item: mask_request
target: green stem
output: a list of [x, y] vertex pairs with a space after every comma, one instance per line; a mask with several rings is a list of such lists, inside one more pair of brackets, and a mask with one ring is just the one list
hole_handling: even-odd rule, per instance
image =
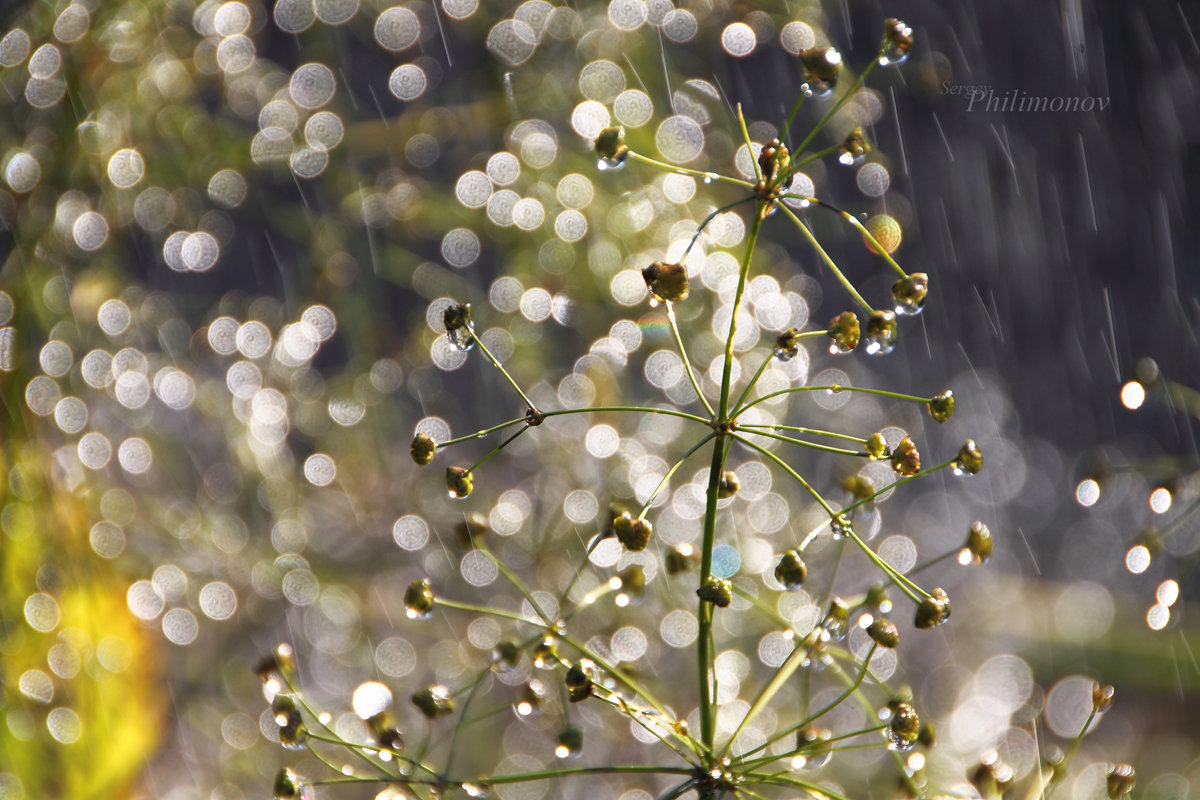
[[739, 271], [739, 276], [733, 304], [729, 330], [725, 345], [719, 412], [719, 421], [723, 423], [728, 421], [729, 401], [734, 342], [738, 318], [750, 266], [765, 212], [765, 204], [757, 203], [753, 222], [749, 234], [746, 250]]
[[824, 390], [835, 393], [850, 392], [869, 394], [922, 403], [927, 403], [930, 399], [907, 394], [878, 389], [833, 384], [831, 385], [792, 387], [764, 395], [749, 403], [740, 410], [743, 411], [757, 404], [778, 396], [794, 393], [818, 391]]
[[740, 412], [741, 407], [750, 393], [761, 377], [772, 360], [774, 354], [768, 353], [758, 368], [755, 374], [747, 384], [738, 398], [733, 404], [732, 418], [736, 418]]
[[799, 433], [823, 436], [849, 441], [865, 446], [866, 442], [865, 438], [847, 434], [799, 426], [758, 423], [739, 424], [739, 429], [745, 431], [751, 431], [755, 429], [763, 429], [776, 431], [785, 430]]
[[737, 441], [755, 450], [769, 458], [794, 479], [808, 492], [829, 515], [832, 520], [838, 515], [823, 497], [797, 471], [792, 468], [778, 456], [765, 448], [734, 433], [733, 438]]
[[717, 208], [706, 216], [692, 237], [687, 246], [678, 260], [678, 263], [683, 263], [698, 240], [699, 237], [705, 229], [712, 221], [718, 215], [745, 202], [755, 199], [755, 195], [749, 195]]
[[672, 476], [685, 461], [705, 444], [718, 435], [714, 432], [707, 435], [689, 450], [671, 466], [643, 505], [637, 519], [643, 519], [656, 498], [661, 491], [667, 484]]
[[[715, 740], [715, 710], [713, 706], [713, 657], [711, 637], [713, 605], [700, 598], [698, 605], [697, 660], [700, 696], [699, 711], [702, 744], [711, 753]], [[713, 547], [715, 542], [718, 493], [721, 474], [723, 470], [725, 451], [721, 435], [714, 443], [707, 490], [703, 543], [701, 553], [700, 586], [704, 585], [711, 576]]]
[[485, 546], [476, 544], [476, 549], [494, 562], [500, 572], [520, 593], [530, 604], [539, 617], [545, 622], [547, 627], [553, 627], [555, 622], [541, 607], [531, 592], [520, 579], [502, 560], [498, 558]]
[[648, 165], [674, 173], [688, 175], [701, 178], [707, 183], [718, 181], [752, 189], [754, 185], [742, 180], [711, 172], [704, 172], [669, 164], [646, 156], [631, 150], [626, 159], [641, 162]]
[[746, 146], [748, 155], [752, 163], [752, 167], [755, 177], [755, 183], [762, 181], [763, 175], [758, 160], [754, 157], [753, 147], [743, 113], [741, 103], [736, 104], [736, 115], [745, 146]]
[[865, 458], [868, 453], [858, 450], [853, 450], [815, 443], [763, 430], [741, 429], [742, 433], [760, 436], [786, 442], [819, 451]]
[[536, 407], [500, 362], [487, 348], [480, 337], [472, 333], [472, 337], [478, 345], [481, 351], [485, 356], [500, 372], [525, 403], [527, 407], [533, 411], [536, 416], [538, 414]]
[[869, 314], [876, 310], [864, 299], [820, 244], [808, 227], [792, 210], [782, 203], [776, 202], [775, 206], [780, 209], [791, 219], [823, 261], [846, 290]]
[[466, 470], [467, 474], [471, 473], [479, 467], [495, 456], [502, 450], [527, 431], [529, 427], [525, 426], [494, 448], [478, 461]]
[[857, 91], [864, 83], [866, 79], [878, 63], [878, 59], [882, 54], [882, 48], [879, 53], [862, 72], [848, 91], [839, 98], [820, 120], [801, 143], [795, 148], [795, 152], [802, 152], [837, 112]]
[[544, 623], [540, 623], [520, 614], [492, 607], [450, 600], [440, 597], [435, 597], [434, 602], [437, 606], [484, 615], [488, 615], [536, 626], [545, 630], [551, 630], [551, 625]]
[[714, 413], [698, 382], [680, 334], [672, 302], [666, 301], [666, 312], [672, 334], [684, 365], [687, 376], [699, 400], [711, 417]]

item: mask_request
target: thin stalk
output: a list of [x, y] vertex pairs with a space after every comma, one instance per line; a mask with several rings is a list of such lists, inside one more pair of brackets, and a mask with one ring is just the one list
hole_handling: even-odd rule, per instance
[[795, 149], [795, 152], [801, 152], [815, 137], [824, 127], [836, 113], [857, 91], [864, 83], [866, 79], [878, 63], [878, 59], [883, 53], [882, 48], [877, 55], [860, 74], [850, 89], [839, 98]]
[[765, 204], [757, 203], [754, 218], [749, 234], [745, 253], [739, 271], [739, 276], [733, 304], [729, 330], [725, 345], [719, 412], [719, 421], [724, 422], [728, 420], [733, 350], [738, 315], [743, 297], [750, 265], [766, 210]]
[[739, 425], [739, 430], [748, 431], [759, 429], [778, 431], [784, 430], [793, 432], [823, 436], [849, 441], [865, 446], [866, 438], [837, 432], [798, 426], [784, 425], [772, 423], [747, 423]]
[[558, 638], [593, 660], [598, 665], [613, 676], [647, 703], [666, 720], [674, 720], [673, 716], [665, 708], [653, 695], [625, 672], [593, 652], [583, 643], [564, 633], [560, 633]]
[[747, 384], [738, 398], [733, 404], [732, 418], [736, 418], [740, 410], [742, 405], [754, 387], [765, 372], [773, 357], [773, 353], [768, 353], [766, 357], [759, 366], [755, 374]]
[[713, 211], [704, 218], [697, 230], [693, 235], [687, 246], [679, 258], [679, 264], [684, 261], [698, 240], [700, 235], [716, 216], [736, 206], [748, 201], [755, 199], [755, 195], [748, 195], [718, 208]]
[[690, 767], [677, 767], [661, 765], [610, 765], [606, 766], [567, 768], [535, 771], [524, 773], [505, 775], [493, 775], [474, 781], [489, 786], [530, 782], [574, 775], [617, 774], [668, 774], [691, 775], [694, 769]]
[[670, 479], [683, 463], [705, 444], [718, 435], [714, 432], [708, 434], [690, 449], [670, 467], [643, 505], [637, 519], [643, 519], [656, 498], [661, 491], [668, 483]]
[[720, 752], [720, 757], [727, 755], [734, 742], [744, 729], [750, 724], [775, 696], [791, 677], [811, 656], [811, 652], [804, 642], [800, 642], [767, 683], [764, 685], [733, 733]]
[[495, 456], [502, 450], [527, 431], [530, 428], [527, 426], [522, 428], [494, 448], [483, 457], [465, 471], [469, 474]]
[[812, 196], [790, 193], [782, 194], [779, 199], [792, 199], [805, 201], [811, 205], [816, 205], [832, 211], [839, 215], [854, 227], [876, 248], [876, 252], [902, 277], [907, 277], [907, 274], [856, 217], [843, 209], [828, 202]]
[[711, 418], [714, 412], [697, 381], [696, 376], [680, 334], [672, 302], [666, 301], [666, 312], [673, 338], [681, 357], [688, 378], [698, 398]]
[[736, 115], [745, 146], [752, 163], [756, 184], [762, 180], [763, 176], [758, 160], [754, 156], [752, 144], [743, 113], [741, 103], [736, 104]]
[[741, 429], [741, 433], [761, 436], [794, 444], [811, 449], [832, 453], [867, 458], [867, 452], [835, 447], [807, 441], [764, 430]]
[[784, 758], [795, 753], [789, 753], [769, 757], [759, 762], [746, 762], [746, 758], [762, 750], [811, 724], [838, 706], [854, 692], [862, 683], [869, 669], [870, 662], [878, 645], [873, 643], [854, 682], [841, 694], [825, 707], [801, 721], [789, 727], [775, 735], [754, 749], [741, 756], [742, 764], [749, 769], [754, 769], [779, 758]]
[[632, 160], [672, 172], [701, 178], [707, 183], [718, 181], [752, 189], [754, 185], [743, 180], [711, 172], [705, 172], [669, 164], [646, 156], [631, 150], [627, 156], [627, 160]]
[[783, 211], [797, 226], [813, 248], [850, 295], [869, 313], [875, 310], [860, 294], [820, 244], [808, 227], [792, 210], [782, 203], [776, 202], [775, 206]]
[[504, 367], [502, 363], [488, 350], [481, 338], [472, 332], [472, 337], [479, 347], [481, 351], [485, 356], [500, 372], [525, 403], [527, 407], [537, 413], [537, 408]]
[[514, 572], [500, 559], [495, 556], [485, 545], [475, 545], [476, 549], [494, 562], [500, 572], [521, 594], [530, 604], [539, 617], [545, 622], [548, 627], [553, 627], [554, 621], [541, 607], [531, 592]]
[[551, 630], [551, 625], [542, 622], [538, 622], [520, 614], [492, 607], [450, 600], [435, 596], [433, 603], [437, 606], [479, 614], [488, 615], [536, 626], [544, 630]]
[[927, 403], [930, 399], [913, 395], [885, 390], [862, 387], [849, 386], [837, 384], [829, 385], [792, 387], [764, 395], [747, 404], [741, 411], [775, 397], [791, 393], [808, 392], [824, 390], [836, 393], [845, 392], [854, 392], [888, 397], [903, 400], [923, 403]]
[[737, 441], [755, 450], [769, 458], [794, 479], [808, 492], [829, 515], [832, 520], [838, 515], [823, 497], [813, 488], [811, 484], [777, 455], [756, 443], [734, 433], [733, 438]]
[[804, 158], [795, 160], [789, 167], [789, 174], [793, 174], [808, 164], [821, 159], [842, 149], [842, 144], [838, 143], [811, 154]]

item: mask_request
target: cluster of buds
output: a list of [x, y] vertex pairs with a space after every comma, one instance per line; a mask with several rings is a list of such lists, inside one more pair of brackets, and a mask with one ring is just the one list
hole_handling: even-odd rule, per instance
[[407, 617], [411, 619], [427, 619], [431, 616], [435, 603], [435, 599], [431, 580], [427, 577], [412, 581], [406, 589], [403, 599]]
[[903, 63], [907, 59], [909, 51], [914, 41], [913, 29], [902, 21], [895, 18], [887, 18], [884, 23], [884, 36], [883, 51], [878, 62], [882, 66], [897, 66]]
[[853, 312], [847, 311], [837, 315], [831, 320], [827, 333], [831, 341], [829, 352], [834, 355], [849, 353], [857, 347], [860, 339], [860, 326], [858, 318]]
[[470, 303], [462, 303], [449, 305], [443, 313], [443, 323], [449, 342], [458, 349], [465, 352], [473, 348], [475, 342], [474, 325], [471, 319]]
[[898, 315], [907, 315], [912, 316], [920, 314], [924, 307], [928, 292], [928, 274], [919, 272], [910, 274], [898, 280], [892, 287], [892, 294], [894, 302], [894, 312]]
[[644, 550], [648, 544], [653, 532], [653, 527], [651, 523], [641, 518], [634, 518], [628, 512], [624, 512], [612, 519], [612, 530], [617, 538], [626, 549], [634, 552]]
[[728, 579], [709, 576], [696, 591], [697, 596], [703, 601], [717, 607], [724, 608], [728, 607], [732, 600], [732, 584]]
[[896, 698], [889, 702], [888, 707], [891, 713], [890, 720], [885, 732], [889, 749], [901, 752], [909, 751], [917, 742], [921, 728], [919, 716], [915, 709], [909, 702]]
[[983, 467], [983, 455], [974, 440], [967, 440], [952, 463], [952, 469], [955, 475], [976, 475]]
[[790, 171], [791, 160], [787, 146], [776, 138], [765, 145], [760, 152], [758, 161], [762, 176], [756, 187], [756, 193], [764, 200], [773, 200], [788, 189], [792, 185], [793, 177]]
[[797, 550], [792, 549], [785, 552], [781, 557], [774, 570], [774, 577], [786, 591], [796, 591], [802, 588], [807, 576], [807, 566]]
[[848, 166], [860, 163], [870, 151], [870, 146], [867, 142], [861, 128], [856, 126], [847, 135], [841, 145], [841, 153], [839, 157], [839, 162]]
[[892, 452], [890, 458], [893, 470], [899, 475], [905, 477], [915, 475], [921, 469], [921, 458], [917, 447], [910, 437], [906, 436]]
[[568, 697], [571, 702], [580, 702], [591, 696], [600, 680], [600, 671], [594, 662], [587, 658], [582, 658], [568, 666], [564, 679], [568, 692]]
[[426, 718], [431, 719], [452, 714], [456, 708], [456, 704], [448, 687], [440, 684], [436, 684], [415, 693], [411, 696], [411, 701]]

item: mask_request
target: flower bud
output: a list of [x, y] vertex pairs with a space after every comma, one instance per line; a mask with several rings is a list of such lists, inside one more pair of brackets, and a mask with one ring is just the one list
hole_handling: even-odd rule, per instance
[[594, 147], [597, 154], [608, 168], [617, 168], [623, 164], [629, 153], [629, 149], [625, 144], [625, 130], [621, 127], [616, 126], [603, 129], [595, 140]]
[[396, 752], [402, 751], [404, 747], [404, 740], [390, 712], [382, 711], [366, 719], [366, 723], [372, 737], [381, 749]]
[[474, 346], [474, 327], [471, 317], [469, 303], [449, 305], [443, 313], [443, 322], [449, 342], [461, 351], [469, 351]]
[[500, 641], [493, 649], [491, 667], [494, 672], [501, 673], [506, 673], [515, 669], [520, 660], [521, 651], [517, 643], [508, 639]]
[[898, 280], [892, 287], [892, 293], [895, 304], [894, 310], [897, 315], [918, 315], [923, 309], [928, 291], [928, 277], [926, 273], [913, 273]]
[[698, 555], [692, 545], [688, 543], [679, 543], [671, 547], [664, 556], [665, 566], [669, 575], [675, 575], [688, 570], [698, 561]]
[[534, 666], [540, 669], [552, 669], [558, 666], [559, 662], [557, 646], [557, 641], [552, 635], [546, 635], [535, 648], [533, 652], [533, 656]]
[[587, 658], [583, 658], [570, 665], [565, 674], [564, 679], [568, 692], [568, 697], [571, 702], [579, 702], [588, 698], [593, 694], [595, 685], [599, 678], [599, 671], [594, 662]]
[[720, 476], [717, 489], [717, 494], [718, 498], [723, 499], [731, 497], [737, 492], [740, 486], [739, 478], [734, 470], [724, 470]]
[[891, 719], [885, 731], [889, 749], [900, 752], [911, 750], [917, 740], [920, 729], [920, 719], [912, 705], [906, 702], [892, 703], [892, 714]]
[[456, 705], [449, 689], [445, 685], [436, 684], [413, 694], [411, 698], [412, 703], [430, 720], [440, 716], [448, 715], [454, 712]]
[[891, 451], [886, 442], [886, 440], [881, 432], [877, 432], [870, 435], [866, 441], [865, 448], [869, 458], [874, 461], [882, 460], [891, 456]]
[[689, 291], [689, 284], [686, 267], [678, 263], [654, 262], [642, 270], [642, 276], [654, 300], [661, 302], [678, 302], [687, 298]]
[[1110, 765], [1107, 776], [1106, 785], [1108, 797], [1112, 800], [1119, 800], [1129, 795], [1135, 786], [1136, 782], [1136, 773], [1133, 767], [1126, 763]]
[[786, 362], [791, 360], [798, 354], [799, 350], [798, 337], [799, 332], [795, 327], [790, 327], [776, 337], [776, 345], [773, 351], [773, 356], [782, 362]]
[[473, 490], [473, 474], [465, 468], [454, 466], [446, 468], [446, 484], [450, 497], [460, 499], [468, 497]]
[[983, 467], [983, 455], [974, 440], [967, 440], [952, 463], [952, 469], [955, 475], [976, 475]]
[[307, 737], [307, 733], [301, 714], [293, 696], [280, 693], [274, 699], [271, 705], [273, 716], [278, 726], [281, 745], [287, 750], [298, 750], [304, 748]]
[[792, 549], [783, 554], [774, 571], [774, 578], [788, 591], [795, 591], [801, 588], [807, 576], [807, 567], [797, 550]]
[[729, 606], [732, 599], [732, 585], [729, 580], [713, 576], [709, 576], [696, 592], [697, 596], [703, 601], [724, 609]]
[[575, 726], [569, 726], [558, 735], [555, 754], [558, 758], [578, 758], [582, 754], [583, 740], [583, 733], [581, 729]]
[[833, 318], [828, 329], [827, 333], [831, 340], [829, 351], [834, 355], [847, 353], [852, 351], [857, 347], [860, 337], [860, 326], [858, 318], [853, 312], [847, 311], [839, 314]]
[[879, 60], [880, 66], [898, 66], [906, 60], [914, 40], [912, 28], [896, 18], [887, 18], [884, 23], [884, 48], [883, 53]]
[[787, 172], [791, 164], [790, 154], [786, 145], [776, 138], [762, 147], [758, 160], [763, 179], [768, 185], [773, 185], [786, 190], [791, 184], [793, 176], [789, 174], [782, 186], [776, 183], [780, 175]]
[[618, 607], [626, 607], [640, 604], [645, 592], [646, 579], [644, 569], [640, 564], [632, 564], [612, 578], [619, 584], [615, 598], [615, 602]]
[[1114, 700], [1115, 694], [1115, 688], [1111, 685], [1103, 684], [1095, 682], [1092, 688], [1092, 693], [1093, 709], [1098, 713], [1102, 713], [1110, 708]]
[[944, 623], [949, 619], [951, 611], [949, 598], [943, 588], [936, 588], [931, 592], [932, 596], [924, 598], [917, 607], [914, 622], [914, 626], [919, 629], [931, 629]]
[[881, 647], [893, 649], [899, 645], [899, 632], [897, 626], [889, 620], [881, 618], [875, 618], [867, 628], [867, 632], [871, 639]]
[[966, 558], [960, 557], [960, 563], [966, 564], [983, 565], [989, 561], [994, 549], [994, 540], [988, 527], [979, 520], [972, 522], [968, 530], [967, 542], [964, 549]]
[[427, 619], [431, 616], [435, 601], [431, 580], [427, 577], [412, 581], [406, 589], [403, 600], [408, 618], [413, 619]]
[[645, 549], [652, 535], [653, 527], [648, 521], [639, 518], [635, 519], [627, 515], [622, 515], [613, 519], [613, 528], [618, 539], [625, 548], [631, 551], [640, 551]]
[[938, 423], [943, 423], [949, 420], [953, 416], [955, 409], [955, 399], [951, 390], [948, 389], [930, 398], [927, 403], [927, 407], [931, 417]]
[[302, 796], [302, 782], [298, 775], [290, 768], [286, 767], [280, 769], [275, 778], [273, 786], [273, 794], [274, 800], [294, 800]]
[[512, 707], [517, 716], [521, 718], [527, 718], [539, 714], [550, 694], [550, 688], [542, 681], [536, 678], [529, 681], [522, 689]]
[[824, 96], [831, 92], [838, 76], [842, 61], [842, 55], [834, 47], [815, 47], [801, 50], [799, 56], [803, 70], [803, 91], [808, 95]]
[[894, 471], [898, 474], [905, 477], [913, 475], [920, 471], [921, 461], [917, 447], [910, 437], [906, 436], [899, 444], [891, 455], [891, 463]]
[[898, 328], [894, 312], [885, 310], [872, 311], [865, 327], [864, 336], [864, 349], [868, 355], [887, 355], [893, 351], [898, 339]]
[[830, 606], [820, 626], [828, 633], [829, 640], [836, 641], [842, 639], [846, 634], [849, 618], [849, 608], [843, 599], [835, 596], [831, 599]]
[[860, 473], [853, 473], [845, 478], [842, 485], [844, 490], [849, 494], [852, 499], [856, 501], [864, 501], [871, 497], [875, 492], [876, 488], [873, 482], [868, 478]]
[[841, 148], [842, 152], [839, 158], [839, 162], [848, 166], [860, 162], [871, 149], [863, 134], [862, 128], [856, 126], [849, 133], [843, 141]]
[[437, 444], [428, 434], [422, 433], [417, 433], [413, 440], [410, 449], [411, 456], [414, 462], [419, 466], [424, 466], [429, 464], [433, 459], [437, 450]]

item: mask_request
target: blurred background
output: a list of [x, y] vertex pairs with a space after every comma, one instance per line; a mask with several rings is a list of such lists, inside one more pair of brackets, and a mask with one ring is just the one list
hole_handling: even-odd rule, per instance
[[[953, 622], [901, 647], [894, 681], [910, 684], [944, 735], [930, 773], [953, 787], [990, 747], [1028, 778], [1045, 739], [1069, 741], [1088, 714], [1091, 678], [1117, 685], [1117, 701], [1086, 741], [1059, 796], [1102, 797], [1106, 763], [1127, 760], [1139, 769], [1138, 797], [1183, 798], [1200, 794], [1197, 601], [1200, 375], [1197, 173], [1200, 168], [1200, 14], [1186, 4], [847, 2], [526, 2], [329, 0], [7, 3], [0, 16], [0, 394], [3, 410], [0, 567], [0, 797], [232, 799], [265, 795], [285, 753], [251, 668], [281, 640], [295, 643], [305, 685], [347, 738], [363, 734], [349, 697], [363, 680], [387, 682], [411, 740], [425, 727], [406, 697], [434, 680], [457, 686], [479, 671], [505, 630], [486, 618], [405, 619], [400, 596], [410, 580], [428, 574], [452, 596], [518, 606], [521, 598], [453, 537], [466, 511], [487, 517], [499, 556], [534, 585], [561, 591], [612, 501], [642, 501], [695, 433], [659, 418], [587, 414], [550, 420], [481, 469], [469, 501], [447, 501], [441, 468], [476, 461], [492, 444], [467, 444], [420, 472], [407, 453], [414, 431], [441, 441], [523, 415], [525, 407], [485, 360], [446, 343], [440, 317], [449, 300], [471, 303], [479, 335], [542, 409], [627, 402], [695, 404], [660, 313], [648, 309], [640, 267], [681, 253], [702, 218], [740, 196], [728, 187], [635, 164], [601, 171], [590, 140], [619, 123], [635, 151], [695, 169], [750, 176], [732, 108], [740, 102], [756, 144], [774, 137], [801, 84], [797, 51], [835, 44], [845, 63], [834, 98], [806, 102], [789, 138], [796, 144], [875, 56], [884, 17], [905, 19], [917, 40], [902, 67], [878, 69], [811, 144], [815, 151], [861, 124], [874, 148], [862, 165], [813, 162], [797, 184], [854, 214], [892, 216], [903, 233], [896, 260], [931, 277], [930, 301], [889, 358], [831, 357], [820, 344], [767, 373], [769, 385], [842, 383], [927, 395], [952, 387], [959, 413], [936, 429], [914, 406], [866, 395], [817, 395], [762, 406], [763, 421], [912, 433], [935, 464], [972, 436], [986, 452], [986, 471], [968, 482], [937, 474], [889, 497], [863, 525], [889, 562], [909, 566], [960, 547], [972, 519], [987, 522], [998, 544], [986, 567], [942, 563], [925, 573], [955, 599]], [[819, 328], [851, 303], [795, 229], [772, 218], [759, 245], [738, 369], [749, 376], [784, 327]], [[588, 617], [594, 644], [651, 676], [691, 668], [694, 598], [661, 574], [661, 549], [641, 559], [598, 551], [580, 585], [635, 562], [647, 569], [649, 598], [639, 608]], [[735, 455], [742, 490], [721, 523], [728, 573], [768, 586], [774, 554], [812, 527], [813, 504], [747, 452]], [[749, 217], [743, 205], [718, 215], [687, 260], [694, 297], [677, 309], [705, 390], [720, 383], [720, 340]], [[551, 759], [557, 721], [527, 721], [479, 721], [461, 759], [481, 770], [537, 768]], [[889, 271], [836, 216], [803, 211], [824, 246], [869, 300], [888, 298]], [[686, 463], [653, 513], [662, 545], [697, 540], [705, 464]], [[723, 684], [750, 693], [779, 646], [762, 620], [724, 630]], [[643, 757], [636, 733], [580, 711], [595, 763]], [[887, 759], [875, 750], [835, 760], [819, 776], [859, 792]], [[638, 800], [655, 786], [561, 782], [512, 797], [599, 796]], [[855, 464], [798, 456], [797, 467], [832, 496]], [[513, 676], [488, 676], [488, 711], [501, 710], [531, 669], [526, 661]], [[815, 622], [822, 591], [790, 595], [782, 616]], [[879, 575], [849, 556], [835, 588], [858, 591]], [[834, 548], [818, 540], [810, 570], [832, 564]], [[667, 686], [666, 701], [687, 713], [688, 687]], [[375, 796], [353, 787], [317, 796]]]

